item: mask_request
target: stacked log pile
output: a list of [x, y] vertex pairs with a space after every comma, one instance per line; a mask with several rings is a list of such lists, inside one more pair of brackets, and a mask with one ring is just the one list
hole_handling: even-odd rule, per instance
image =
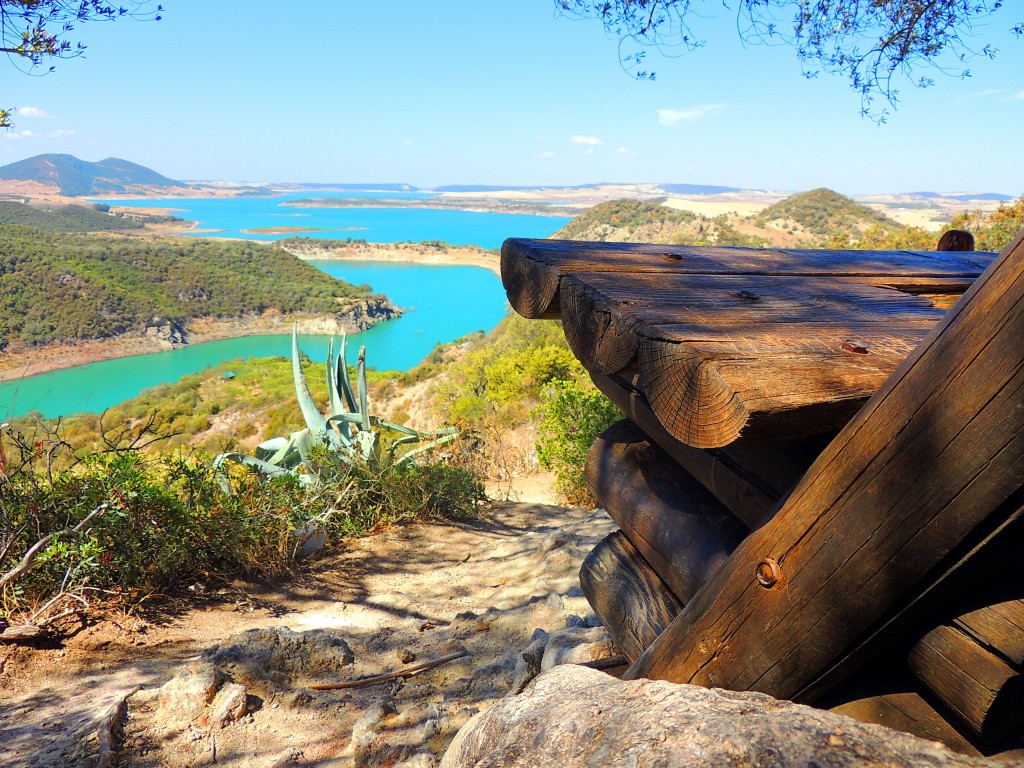
[[[1024, 234], [1001, 254], [891, 252], [788, 251], [509, 240], [502, 250], [502, 274], [512, 307], [529, 318], [561, 318], [569, 344], [599, 387], [628, 417], [598, 438], [587, 457], [586, 477], [596, 497], [619, 526], [584, 562], [580, 580], [590, 602], [631, 664], [624, 677], [663, 679], [823, 703], [865, 720], [892, 725], [977, 755], [1024, 739], [1024, 588], [1005, 595], [1006, 572], [1024, 538]], [[899, 685], [864, 687], [882, 669], [898, 671]], [[951, 613], [969, 595], [974, 602]]]

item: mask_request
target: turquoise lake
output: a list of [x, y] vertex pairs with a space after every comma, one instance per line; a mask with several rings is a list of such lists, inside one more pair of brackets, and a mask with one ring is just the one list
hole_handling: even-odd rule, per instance
[[[492, 330], [509, 309], [498, 276], [479, 267], [419, 265], [397, 263], [324, 261], [311, 263], [331, 275], [357, 285], [368, 284], [408, 311], [402, 318], [377, 325], [366, 332], [350, 336], [350, 361], [354, 363], [357, 346], [367, 346], [367, 364], [380, 370], [406, 370], [421, 361], [438, 343], [448, 342], [471, 332]], [[290, 354], [289, 335], [260, 335], [191, 345], [179, 349], [89, 364], [38, 375], [0, 384], [0, 421], [36, 410], [48, 418], [84, 411], [97, 412], [135, 396], [144, 390], [228, 360]], [[546, 237], [567, 222], [566, 218], [424, 209], [344, 209], [316, 209], [319, 214], [367, 216], [358, 220], [373, 225], [373, 230], [335, 232], [336, 237], [361, 237], [374, 242], [441, 240], [455, 244], [477, 244], [490, 249], [509, 236]], [[222, 236], [239, 237], [238, 229], [275, 225], [257, 221], [261, 212], [271, 212], [283, 198], [237, 198], [210, 200], [157, 200], [132, 201], [140, 207], [195, 207], [195, 211], [177, 213], [184, 218], [201, 220], [204, 227], [223, 230]], [[329, 337], [300, 337], [300, 348], [314, 360], [325, 360]], [[319, 192], [306, 192], [288, 197], [326, 196]]]
[[[255, 240], [268, 241], [294, 236], [327, 239], [364, 239], [370, 242], [385, 242], [441, 240], [456, 245], [477, 245], [487, 248], [498, 248], [507, 236], [545, 238], [568, 222], [571, 218], [422, 208], [362, 207], [356, 208], [298, 207], [284, 204], [304, 199], [319, 198], [350, 198], [379, 199], [390, 198], [421, 199], [431, 197], [426, 193], [325, 192], [312, 190], [271, 197], [235, 198], [174, 198], [107, 201], [116, 206], [172, 209], [174, 215], [198, 223], [198, 229], [218, 231], [196, 233], [204, 237], [238, 237]], [[307, 227], [324, 231], [274, 235], [246, 233], [242, 230], [271, 227]]]

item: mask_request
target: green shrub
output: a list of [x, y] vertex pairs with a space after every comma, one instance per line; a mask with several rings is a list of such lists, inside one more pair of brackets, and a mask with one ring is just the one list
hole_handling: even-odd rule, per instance
[[586, 485], [583, 473], [587, 452], [598, 435], [614, 422], [622, 418], [621, 412], [592, 385], [570, 380], [552, 382], [545, 391], [539, 414], [537, 449], [541, 465], [555, 474], [557, 491], [566, 502], [580, 506], [593, 504], [593, 499]]
[[[149, 456], [134, 448], [95, 453], [76, 461], [70, 454], [72, 445], [55, 435], [26, 435], [6, 430], [0, 437], [5, 472], [0, 477], [0, 616], [31, 618], [38, 624], [70, 607], [82, 611], [98, 599], [133, 604], [155, 592], [173, 591], [204, 577], [265, 577], [279, 574], [292, 567], [297, 541], [293, 532], [311, 522], [325, 530], [331, 542], [383, 526], [421, 518], [453, 518], [473, 515], [484, 496], [482, 486], [471, 471], [441, 463], [392, 465], [376, 472], [364, 466], [353, 466], [311, 488], [290, 475], [268, 481], [259, 472], [243, 466], [229, 467], [232, 494], [222, 493], [209, 456]], [[41, 548], [28, 571], [3, 583], [37, 541], [60, 532]], [[71, 530], [101, 505], [107, 505], [80, 533]]]

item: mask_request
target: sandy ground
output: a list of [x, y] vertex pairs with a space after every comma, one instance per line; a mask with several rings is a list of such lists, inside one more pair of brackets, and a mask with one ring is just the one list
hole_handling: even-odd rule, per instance
[[[33, 647], [0, 645], [0, 766], [92, 766], [99, 755], [105, 712], [126, 699], [128, 712], [116, 737], [118, 767], [194, 765], [269, 766], [434, 765], [461, 724], [511, 690], [517, 661], [538, 630], [554, 632], [587, 617], [590, 610], [578, 587], [578, 567], [587, 553], [613, 526], [604, 513], [529, 502], [495, 504], [478, 520], [465, 523], [434, 523], [387, 530], [314, 558], [296, 578], [274, 585], [194, 585], [191, 600], [155, 601], [130, 615], [119, 615], [79, 628], [70, 637]], [[249, 713], [220, 728], [204, 716], [182, 722], [162, 713], [159, 688], [210, 649], [236, 633], [260, 627], [287, 627], [296, 632], [322, 628], [346, 640], [356, 660], [326, 676], [335, 681], [389, 672], [460, 649], [469, 655], [407, 679], [349, 690], [317, 692], [307, 689], [308, 680], [274, 684], [231, 673], [248, 688]], [[550, 499], [545, 480], [517, 490], [521, 498]]]

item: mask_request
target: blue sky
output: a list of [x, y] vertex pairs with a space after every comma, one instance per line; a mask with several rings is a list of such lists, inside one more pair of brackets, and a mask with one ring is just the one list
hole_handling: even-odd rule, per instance
[[709, 17], [694, 24], [709, 42], [706, 48], [670, 59], [651, 53], [646, 63], [658, 73], [655, 82], [637, 82], [621, 69], [617, 44], [594, 22], [557, 18], [551, 0], [445, 0], [441, 3], [326, 0], [288, 4], [229, 0], [166, 0], [162, 22], [85, 23], [76, 33], [89, 47], [85, 58], [58, 63], [56, 72], [28, 77], [7, 64], [0, 75], [0, 101], [20, 109], [15, 130], [0, 138], [0, 164], [47, 152], [67, 152], [91, 161], [114, 156], [141, 163], [173, 178], [270, 182], [406, 182], [420, 186], [449, 184], [564, 185], [610, 181], [714, 184], [796, 191], [825, 185], [846, 194], [931, 190], [1024, 193], [1024, 42], [1007, 34], [1014, 11], [1001, 11], [979, 30], [978, 45], [993, 41], [1001, 51], [994, 60], [976, 59], [969, 79], [940, 76], [932, 89], [903, 88], [900, 107], [883, 126], [860, 117], [860, 99], [840, 77], [804, 78], [792, 48], [746, 44], [737, 36], [735, 14], [708, 0]]

